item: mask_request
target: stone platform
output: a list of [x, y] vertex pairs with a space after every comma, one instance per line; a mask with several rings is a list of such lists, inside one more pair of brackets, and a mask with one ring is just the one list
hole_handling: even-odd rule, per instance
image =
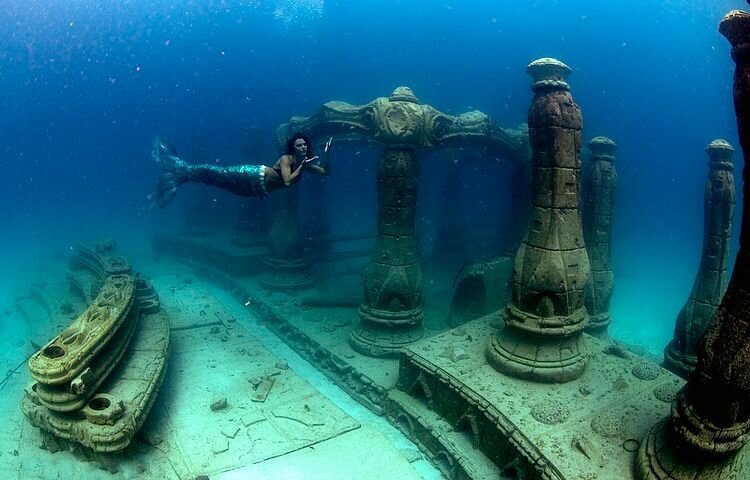
[[653, 362], [617, 345], [585, 336], [592, 359], [582, 378], [566, 384], [537, 384], [503, 376], [487, 364], [484, 353], [492, 333], [502, 322], [498, 316], [486, 316], [449, 331], [445, 323], [451, 296], [451, 285], [460, 264], [423, 263], [426, 337], [406, 349], [401, 361], [361, 356], [349, 347], [348, 336], [358, 321], [357, 310], [360, 300], [363, 262], [328, 262], [317, 267], [315, 288], [287, 294], [266, 292], [253, 277], [238, 278], [202, 262], [189, 262], [195, 271], [228, 291], [263, 320], [268, 328], [364, 405], [387, 418], [416, 443], [448, 479], [514, 478], [623, 480], [632, 478], [633, 459], [643, 436], [659, 420], [668, 415], [671, 400], [683, 382]]
[[668, 415], [671, 402], [684, 382], [670, 372], [611, 343], [586, 335], [585, 341], [591, 354], [589, 366], [579, 379], [563, 384], [540, 384], [502, 375], [488, 364], [485, 354], [495, 319], [487, 316], [450, 331], [422, 341], [406, 349], [402, 357], [398, 388], [421, 400], [426, 407], [436, 412], [457, 430], [466, 432], [473, 445], [505, 471], [525, 471], [526, 478], [623, 480], [630, 478], [636, 452], [642, 438], [657, 421]]

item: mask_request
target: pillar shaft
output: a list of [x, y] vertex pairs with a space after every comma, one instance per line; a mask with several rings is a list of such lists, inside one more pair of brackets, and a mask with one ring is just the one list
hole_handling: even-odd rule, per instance
[[697, 360], [696, 356], [698, 345], [708, 323], [713, 316], [721, 300], [726, 288], [727, 269], [735, 198], [735, 190], [731, 158], [732, 148], [725, 140], [715, 140], [705, 149], [709, 155], [709, 176], [705, 188], [704, 211], [704, 230], [702, 254], [699, 269], [688, 300], [677, 317], [673, 339], [665, 349], [665, 366], [675, 373], [685, 378], [694, 370]]
[[298, 188], [286, 188], [275, 193], [272, 206], [273, 220], [268, 236], [268, 254], [264, 261], [268, 268], [261, 276], [259, 280], [264, 287], [273, 290], [286, 290], [304, 288], [309, 287], [312, 281], [309, 271], [309, 263], [305, 251], [299, 223], [298, 206]]
[[611, 246], [613, 218], [617, 186], [617, 172], [614, 164], [616, 145], [613, 141], [605, 137], [597, 137], [588, 142], [591, 153], [589, 170], [584, 187], [585, 191], [583, 205], [583, 223], [585, 243], [589, 258], [591, 270], [591, 277], [586, 290], [585, 306], [591, 317], [585, 331], [599, 337], [608, 337], [607, 327], [611, 322], [610, 303], [614, 287], [614, 277], [611, 265]]
[[418, 166], [414, 150], [409, 148], [386, 147], [377, 171], [378, 193], [378, 218], [377, 223], [378, 235], [374, 252], [366, 269], [364, 281], [364, 299], [359, 309], [361, 321], [357, 329], [353, 331], [350, 341], [353, 348], [366, 355], [382, 357], [397, 356], [401, 347], [421, 337], [423, 333], [422, 322], [423, 317], [422, 302], [422, 273], [414, 235], [416, 202], [418, 185]]
[[512, 299], [505, 312], [506, 327], [493, 338], [487, 352], [489, 362], [502, 373], [543, 382], [563, 382], [575, 379], [583, 373], [587, 361], [581, 335], [588, 317], [584, 305], [584, 293], [590, 270], [588, 257], [585, 249], [579, 211], [580, 159], [582, 120], [580, 109], [574, 102], [564, 78], [570, 71], [569, 67], [554, 59], [541, 59], [532, 63], [527, 70], [536, 80], [532, 88], [535, 94], [529, 113], [529, 135], [532, 151], [532, 175], [533, 203], [529, 228], [515, 259]]

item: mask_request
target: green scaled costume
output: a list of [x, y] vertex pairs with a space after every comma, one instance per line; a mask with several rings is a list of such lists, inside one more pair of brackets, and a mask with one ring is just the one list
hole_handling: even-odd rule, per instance
[[198, 165], [191, 165], [178, 157], [175, 150], [165, 139], [155, 138], [153, 148], [152, 157], [160, 166], [163, 172], [158, 184], [156, 193], [151, 208], [161, 208], [167, 205], [175, 196], [179, 187], [185, 182], [199, 182], [217, 187], [238, 195], [252, 197], [264, 197], [268, 194], [265, 183], [265, 173], [266, 167], [262, 165], [243, 165], [224, 167], [204, 164]]

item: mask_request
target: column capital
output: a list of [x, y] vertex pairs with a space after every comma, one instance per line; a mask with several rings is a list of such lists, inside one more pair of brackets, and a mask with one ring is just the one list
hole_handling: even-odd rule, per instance
[[571, 68], [562, 62], [553, 58], [540, 58], [530, 63], [527, 67], [526, 71], [533, 78], [532, 91], [536, 92], [540, 90], [562, 90], [569, 91], [570, 87], [566, 80], [572, 70]]

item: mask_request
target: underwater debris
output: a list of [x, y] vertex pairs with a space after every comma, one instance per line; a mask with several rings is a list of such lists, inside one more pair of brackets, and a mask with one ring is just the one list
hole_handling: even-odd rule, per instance
[[255, 393], [251, 398], [251, 401], [261, 403], [265, 401], [276, 380], [271, 376], [266, 376], [257, 387]]
[[616, 343], [609, 343], [602, 351], [603, 353], [625, 359], [629, 359], [630, 355], [625, 348], [620, 345]]
[[215, 412], [216, 411], [225, 410], [228, 406], [228, 402], [226, 397], [222, 397], [216, 399], [212, 401], [210, 405], [210, 409]]

